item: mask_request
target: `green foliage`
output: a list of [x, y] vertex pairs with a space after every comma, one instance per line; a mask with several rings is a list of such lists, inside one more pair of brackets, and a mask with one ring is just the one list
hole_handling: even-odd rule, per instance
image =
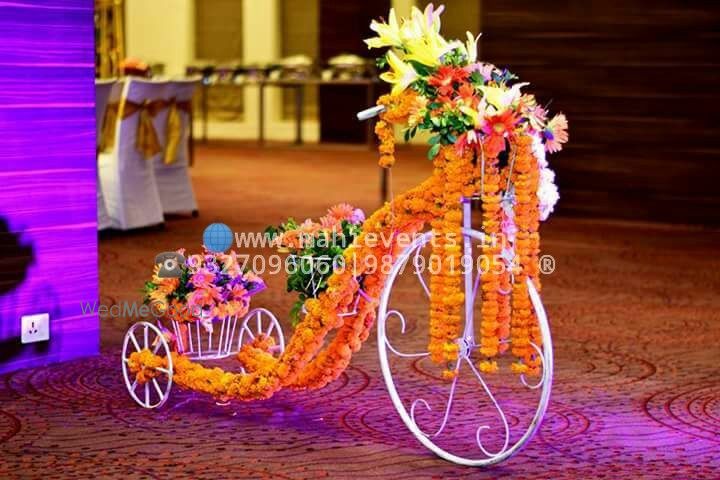
[[460, 51], [461, 50], [457, 48], [445, 54], [442, 58], [443, 64], [446, 65], [459, 66], [461, 67], [467, 65], [467, 57]]
[[387, 66], [387, 59], [386, 54], [376, 58], [375, 63], [378, 70], [384, 70]]
[[[298, 300], [294, 303], [290, 313], [294, 326], [299, 321], [303, 303], [309, 298], [314, 298], [327, 289], [329, 278], [337, 267], [342, 265], [344, 252], [361, 232], [361, 225], [343, 220], [340, 231], [318, 232], [314, 236], [305, 238], [300, 248], [291, 249], [287, 262], [288, 275], [285, 289], [289, 292], [298, 292]], [[292, 218], [277, 227], [268, 227], [265, 231], [278, 235], [287, 231], [296, 229], [299, 225]]]

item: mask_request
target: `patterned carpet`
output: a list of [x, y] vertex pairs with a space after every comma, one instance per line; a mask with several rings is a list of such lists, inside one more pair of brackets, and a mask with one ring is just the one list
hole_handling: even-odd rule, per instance
[[[211, 399], [174, 388], [167, 404], [158, 411], [144, 411], [130, 400], [122, 380], [119, 358], [122, 335], [135, 318], [103, 319], [102, 356], [0, 376], [0, 478], [192, 478], [196, 479], [243, 478], [299, 479], [330, 478], [720, 478], [720, 250], [720, 232], [675, 226], [554, 218], [543, 228], [543, 251], [556, 259], [556, 271], [544, 277], [543, 299], [550, 316], [555, 349], [555, 374], [551, 404], [539, 432], [523, 450], [501, 465], [475, 471], [440, 460], [423, 447], [407, 430], [390, 402], [380, 371], [374, 333], [341, 379], [319, 392], [282, 392], [269, 401], [216, 405]], [[101, 299], [107, 306], [124, 300], [135, 301], [156, 252], [182, 247], [197, 249], [205, 225], [220, 220], [238, 231], [257, 231], [290, 215], [300, 218], [319, 215], [331, 204], [345, 200], [370, 210], [377, 198], [377, 171], [370, 151], [344, 147], [258, 148], [219, 145], [200, 148], [193, 173], [201, 217], [169, 219], [164, 230], [109, 236], [100, 240]], [[499, 421], [474, 378], [466, 375], [461, 382], [444, 442], [474, 444], [477, 425], [488, 424], [482, 435], [489, 451], [502, 447]], [[419, 423], [431, 432], [440, 424], [440, 401], [448, 389], [422, 360], [393, 363], [403, 390], [426, 396], [434, 411], [418, 410]], [[416, 285], [399, 285], [392, 306], [409, 313], [405, 336], [393, 326], [399, 346], [411, 352], [422, 348], [425, 329]], [[518, 378], [500, 374], [489, 379], [512, 427], [520, 427], [534, 409], [532, 394], [518, 392]], [[277, 313], [288, 337], [291, 327], [284, 320], [294, 297], [284, 292], [284, 277], [267, 277], [270, 288], [253, 300]], [[403, 153], [393, 175], [395, 192], [415, 184], [430, 171], [420, 152]]]

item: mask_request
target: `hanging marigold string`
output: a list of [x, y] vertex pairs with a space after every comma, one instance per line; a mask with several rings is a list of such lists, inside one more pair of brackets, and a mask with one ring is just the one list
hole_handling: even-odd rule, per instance
[[430, 284], [430, 331], [428, 348], [432, 362], [446, 365], [443, 378], [454, 378], [457, 372], [456, 366], [459, 350], [457, 340], [460, 336], [462, 320], [461, 314], [465, 299], [465, 294], [461, 287], [463, 270], [462, 255], [462, 198], [471, 196], [474, 190], [473, 179], [472, 151], [468, 150], [462, 153], [452, 146], [447, 146], [440, 149], [434, 160], [437, 176], [444, 178], [441, 207], [431, 222], [434, 234], [430, 262], [431, 279]]
[[514, 209], [515, 220], [517, 227], [515, 250], [519, 262], [514, 274], [511, 321], [512, 353], [519, 360], [511, 366], [515, 372], [539, 375], [541, 360], [530, 343], [541, 346], [541, 341], [539, 329], [529, 296], [526, 279], [530, 278], [539, 289], [538, 267], [539, 239], [538, 232], [539, 216], [537, 192], [539, 179], [539, 167], [532, 151], [532, 137], [522, 136], [517, 139], [517, 151], [514, 163], [513, 177], [515, 188], [516, 201]]
[[481, 333], [480, 344], [480, 354], [485, 358], [478, 363], [479, 371], [490, 373], [497, 371], [498, 367], [497, 363], [494, 359], [499, 352], [499, 327], [498, 318], [499, 308], [500, 270], [504, 266], [497, 261], [501, 252], [500, 244], [501, 228], [500, 222], [501, 200], [502, 196], [497, 155], [484, 159], [484, 168], [481, 188], [483, 241], [481, 247], [481, 294], [482, 300], [480, 329]]

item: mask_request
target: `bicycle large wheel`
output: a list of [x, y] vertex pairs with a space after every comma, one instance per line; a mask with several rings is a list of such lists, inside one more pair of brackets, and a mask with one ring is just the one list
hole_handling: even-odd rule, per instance
[[[426, 255], [432, 232], [427, 232], [407, 247], [393, 264], [380, 300], [378, 316], [378, 345], [381, 368], [390, 397], [404, 424], [425, 447], [446, 460], [468, 466], [486, 466], [498, 463], [513, 455], [529, 441], [538, 428], [547, 408], [551, 389], [553, 365], [551, 336], [545, 311], [532, 282], [528, 281], [530, 297], [538, 320], [542, 338], [542, 346], [531, 344], [543, 361], [541, 374], [532, 380], [510, 373], [511, 354], [507, 353], [499, 358], [503, 373], [482, 375], [475, 365], [479, 359], [477, 350], [479, 326], [471, 326], [472, 338], [458, 338], [461, 348], [459, 359], [454, 366], [458, 374], [452, 381], [442, 379], [440, 366], [433, 364], [427, 351], [429, 299], [427, 274], [419, 271], [419, 259]], [[475, 298], [480, 279], [475, 268], [473, 288], [465, 292], [477, 305], [481, 300]], [[483, 241], [481, 232], [465, 229], [463, 235], [473, 241]], [[418, 292], [425, 300], [419, 301]], [[392, 308], [398, 302], [402, 307]]]

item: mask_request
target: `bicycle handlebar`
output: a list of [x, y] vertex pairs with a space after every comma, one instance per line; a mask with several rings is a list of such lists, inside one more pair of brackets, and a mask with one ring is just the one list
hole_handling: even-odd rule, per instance
[[376, 116], [385, 110], [385, 105], [379, 105], [361, 111], [356, 114], [358, 121], [362, 121], [370, 119]]

